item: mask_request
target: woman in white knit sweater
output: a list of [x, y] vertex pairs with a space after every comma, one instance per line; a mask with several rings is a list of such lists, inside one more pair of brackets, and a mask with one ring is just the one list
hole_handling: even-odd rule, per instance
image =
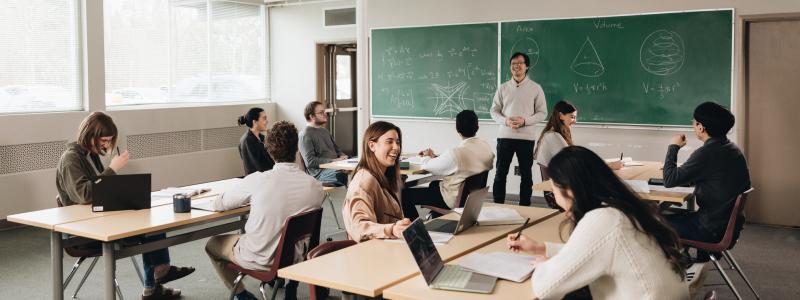
[[611, 171], [601, 158], [588, 149], [577, 146], [568, 146], [551, 159], [549, 169], [556, 201], [564, 210], [568, 218], [566, 222], [574, 228], [566, 244], [544, 243], [523, 235], [517, 241], [514, 234], [508, 236], [508, 247], [513, 250], [537, 256], [537, 266], [532, 277], [532, 288], [536, 297], [542, 299], [560, 299], [570, 292], [588, 285], [594, 299], [689, 299], [688, 287], [684, 281], [686, 258], [681, 254], [677, 235], [663, 220], [649, 204], [642, 201]]

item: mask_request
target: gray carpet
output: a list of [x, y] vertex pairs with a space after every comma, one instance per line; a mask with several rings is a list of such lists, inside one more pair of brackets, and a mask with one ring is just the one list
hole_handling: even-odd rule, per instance
[[[732, 253], [763, 299], [800, 299], [800, 255], [797, 255], [800, 248], [800, 229], [775, 228], [763, 226], [749, 225], [744, 230], [738, 244]], [[0, 299], [50, 299], [49, 235], [45, 230], [28, 227], [0, 231]], [[169, 248], [175, 265], [189, 265], [198, 268], [194, 274], [168, 285], [183, 290], [184, 299], [227, 299], [228, 291], [217, 276], [204, 252], [205, 239]], [[141, 285], [129, 259], [117, 261], [117, 273], [125, 299], [140, 299]], [[99, 262], [79, 293], [78, 299], [102, 299], [103, 291], [103, 262]], [[338, 231], [326, 202], [324, 209], [322, 236]], [[701, 299], [706, 290], [715, 289], [720, 299], [735, 299], [727, 287], [723, 285], [705, 288], [693, 298]], [[727, 271], [745, 299], [756, 299], [734, 271]], [[83, 273], [89, 265], [88, 261], [80, 268], [79, 273], [67, 289], [66, 298], [70, 297]], [[724, 283], [715, 270], [707, 275], [705, 284]], [[250, 291], [257, 293], [258, 282], [248, 278], [244, 283]], [[298, 293], [298, 299], [308, 299], [307, 285], [301, 284]], [[71, 258], [64, 258], [64, 273], [68, 272], [75, 260]], [[338, 192], [334, 197], [339, 219], [342, 195]], [[543, 206], [541, 199], [535, 199], [534, 205]], [[282, 289], [278, 295], [278, 299], [284, 298]]]

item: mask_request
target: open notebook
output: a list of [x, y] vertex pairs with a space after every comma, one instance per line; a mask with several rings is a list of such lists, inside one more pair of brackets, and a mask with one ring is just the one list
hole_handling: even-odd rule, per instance
[[460, 266], [476, 273], [492, 276], [516, 282], [521, 282], [530, 277], [534, 269], [534, 257], [530, 256], [506, 252], [492, 252], [490, 253], [470, 253], [458, 262]]

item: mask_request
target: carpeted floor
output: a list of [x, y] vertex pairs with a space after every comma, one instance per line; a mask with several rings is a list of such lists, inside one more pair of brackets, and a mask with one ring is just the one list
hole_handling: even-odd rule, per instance
[[[749, 224], [745, 229], [738, 244], [732, 253], [763, 299], [800, 299], [800, 233], [800, 229], [776, 228]], [[50, 299], [50, 283], [49, 236], [47, 231], [29, 227], [21, 227], [0, 232], [0, 295], [0, 299]], [[174, 265], [195, 266], [198, 270], [189, 277], [173, 282], [168, 286], [183, 289], [184, 299], [227, 299], [228, 291], [217, 276], [203, 250], [206, 239], [169, 248]], [[129, 259], [117, 261], [118, 278], [126, 299], [140, 299], [141, 285]], [[103, 289], [103, 262], [99, 262], [87, 280], [77, 299], [102, 299]], [[337, 231], [333, 217], [326, 202], [323, 220], [322, 236]], [[705, 287], [693, 299], [701, 299], [707, 290], [714, 289], [718, 292], [719, 299], [735, 299], [726, 285]], [[756, 299], [734, 271], [728, 270], [728, 274], [745, 299]], [[86, 261], [67, 290], [67, 297], [71, 296], [80, 278], [91, 261]], [[707, 275], [706, 284], [723, 283], [722, 279], [715, 270]], [[301, 283], [298, 293], [298, 299], [308, 299], [308, 287]], [[257, 294], [258, 282], [248, 278], [245, 283], [248, 289]], [[65, 273], [69, 271], [76, 259], [65, 257], [64, 264]], [[341, 191], [334, 196], [339, 219], [342, 195]], [[541, 199], [536, 199], [534, 205], [543, 206]], [[284, 298], [282, 289], [278, 294], [278, 299]]]

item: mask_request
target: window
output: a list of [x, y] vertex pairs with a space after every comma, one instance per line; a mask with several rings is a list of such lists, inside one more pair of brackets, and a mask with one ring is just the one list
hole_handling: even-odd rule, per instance
[[225, 1], [193, 0], [119, 0], [104, 2], [106, 94], [106, 106], [164, 103], [230, 102], [260, 100], [268, 98], [268, 90], [265, 10], [264, 5]]
[[0, 114], [34, 112], [64, 111], [79, 110], [83, 108], [81, 99], [80, 52], [78, 29], [78, 0], [6, 0], [0, 2], [0, 69]]

